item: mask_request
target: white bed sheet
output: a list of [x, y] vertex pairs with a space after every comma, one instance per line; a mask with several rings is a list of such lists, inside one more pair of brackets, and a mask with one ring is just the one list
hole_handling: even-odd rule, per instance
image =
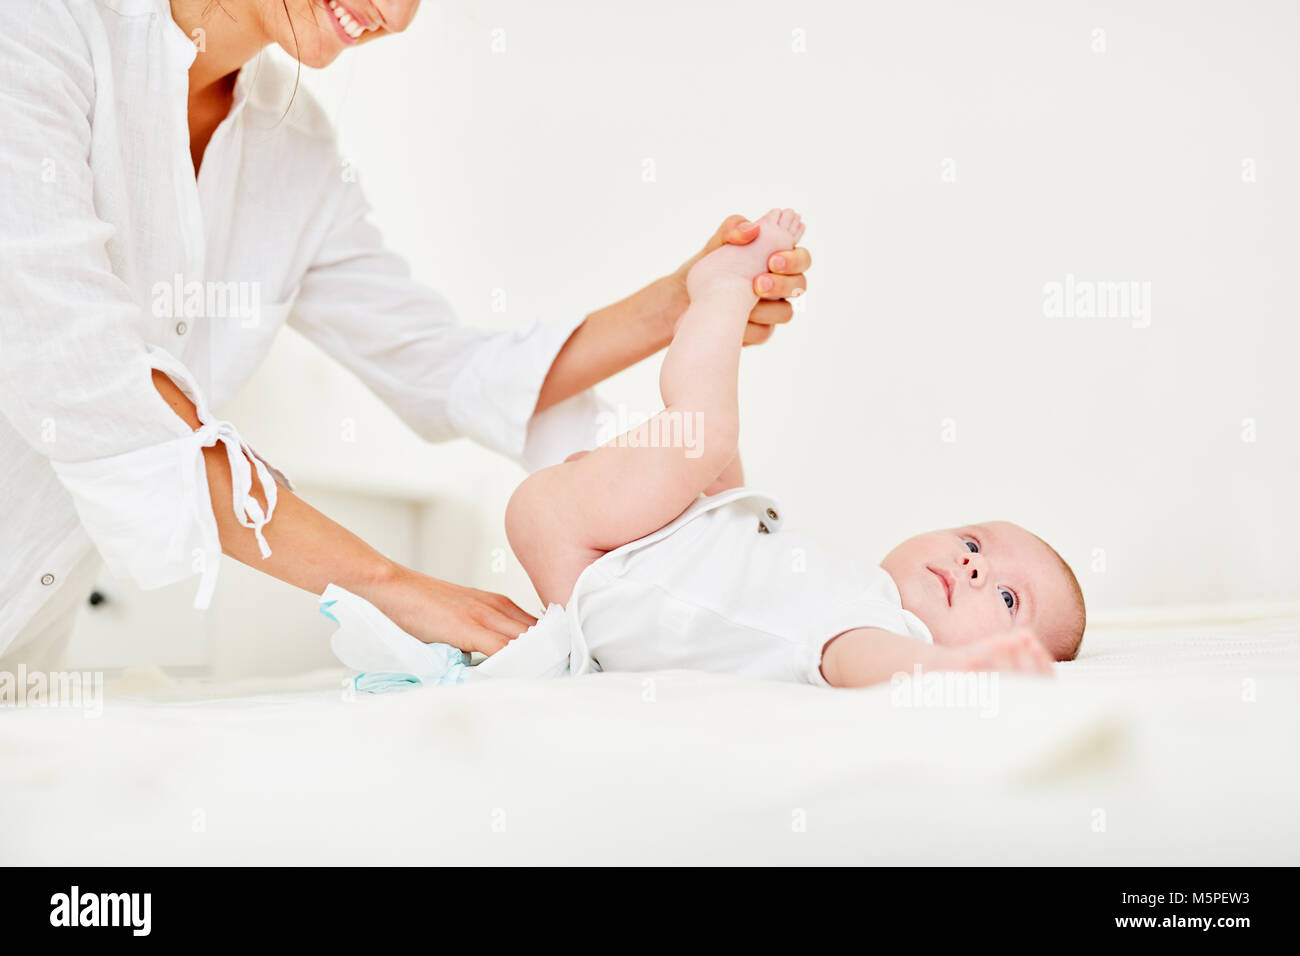
[[1093, 630], [1080, 660], [1061, 667], [1057, 681], [1002, 677], [994, 718], [974, 708], [897, 707], [890, 688], [838, 691], [685, 673], [596, 675], [548, 682], [490, 682], [369, 697], [344, 693], [341, 671], [219, 687], [140, 673], [111, 686], [100, 718], [60, 709], [0, 709], [0, 864], [579, 863], [870, 863], [1299, 864], [1300, 617]]

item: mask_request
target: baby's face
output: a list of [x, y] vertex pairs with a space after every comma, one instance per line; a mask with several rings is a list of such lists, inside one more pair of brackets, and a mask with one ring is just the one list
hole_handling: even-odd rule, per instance
[[921, 534], [903, 542], [887, 555], [881, 565], [897, 583], [903, 607], [918, 617], [929, 628], [937, 645], [949, 646], [967, 644], [1019, 626], [1030, 626], [1057, 660], [1068, 655], [1069, 632], [1080, 611], [1069, 574], [1053, 551], [1042, 541], [1019, 526], [1001, 521]]

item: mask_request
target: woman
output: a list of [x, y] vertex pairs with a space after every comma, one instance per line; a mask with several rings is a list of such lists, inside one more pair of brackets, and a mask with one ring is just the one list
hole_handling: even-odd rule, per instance
[[[561, 404], [665, 346], [687, 301], [683, 276], [697, 257], [725, 243], [747, 244], [759, 230], [733, 215], [681, 270], [578, 322], [492, 334], [459, 326], [443, 298], [413, 281], [404, 262], [382, 245], [355, 177], [344, 175], [330, 123], [292, 74], [258, 52], [274, 42], [311, 67], [325, 67], [346, 48], [405, 30], [420, 0], [50, 0], [29, 6], [0, 33], [0, 412], [0, 656], [49, 665], [61, 649], [102, 557], [114, 572], [150, 589], [199, 574], [196, 607], [208, 606], [221, 553], [317, 594], [331, 581], [366, 598], [415, 636], [490, 653], [535, 621], [504, 596], [462, 587], [399, 566], [293, 494], [291, 484], [243, 441], [235, 425], [212, 416], [247, 380], [286, 321], [353, 371], [421, 435], [433, 441], [464, 434], [520, 460], [536, 413], [582, 412]], [[760, 343], [792, 313], [785, 298], [802, 293], [809, 255], [801, 249], [770, 261], [746, 340]]]

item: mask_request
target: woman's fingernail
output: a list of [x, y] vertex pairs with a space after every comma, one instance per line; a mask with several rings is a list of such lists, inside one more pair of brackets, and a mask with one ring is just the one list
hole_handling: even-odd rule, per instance
[[793, 298], [801, 296], [804, 294], [804, 290], [800, 288], [796, 288], [790, 292], [788, 298]]
[[771, 267], [776, 270], [784, 269], [786, 265], [786, 259], [782, 256], [775, 256], [771, 262]]
[[769, 291], [773, 288], [773, 281], [770, 277], [764, 276], [759, 278], [757, 284], [759, 289], [764, 292]]
[[750, 229], [755, 227], [755, 223], [747, 221], [744, 221], [737, 225], [741, 231], [746, 231]]

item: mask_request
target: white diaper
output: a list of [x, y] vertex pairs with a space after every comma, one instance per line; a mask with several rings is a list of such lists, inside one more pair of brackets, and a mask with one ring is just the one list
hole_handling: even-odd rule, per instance
[[557, 604], [551, 604], [535, 624], [501, 650], [481, 662], [470, 671], [474, 679], [489, 677], [502, 678], [548, 678], [565, 676], [570, 673], [571, 645], [570, 623], [565, 608]]

